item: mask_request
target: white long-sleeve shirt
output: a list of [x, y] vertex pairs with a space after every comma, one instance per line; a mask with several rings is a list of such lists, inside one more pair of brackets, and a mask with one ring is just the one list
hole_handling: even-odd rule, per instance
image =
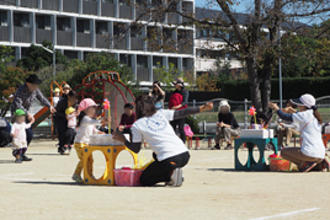
[[88, 116], [84, 116], [78, 128], [77, 129], [77, 134], [75, 138], [75, 143], [80, 143], [89, 144], [90, 138], [91, 135], [96, 134], [98, 133], [98, 129], [97, 131], [96, 126], [100, 125], [100, 121], [95, 119], [93, 119]]

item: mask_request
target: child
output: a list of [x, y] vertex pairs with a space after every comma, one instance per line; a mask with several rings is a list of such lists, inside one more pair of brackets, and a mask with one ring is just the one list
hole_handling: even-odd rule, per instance
[[140, 179], [141, 186], [152, 186], [161, 182], [165, 182], [169, 185], [174, 186], [180, 186], [183, 180], [181, 168], [185, 166], [188, 163], [190, 156], [187, 148], [181, 139], [176, 135], [174, 130], [169, 121], [180, 119], [189, 115], [213, 109], [213, 103], [208, 103], [205, 105], [198, 107], [193, 107], [182, 110], [157, 110], [154, 104], [153, 98], [147, 95], [136, 98], [136, 112], [138, 120], [133, 125], [131, 128], [131, 141], [126, 140], [124, 135], [120, 133], [114, 134], [113, 138], [124, 143], [130, 149], [136, 153], [138, 153], [144, 140], [150, 144], [151, 148], [154, 152], [155, 161], [150, 164], [143, 172]]
[[59, 88], [55, 88], [54, 93], [53, 102], [53, 106], [56, 107], [58, 102], [59, 102], [60, 96], [60, 89]]
[[[72, 177], [72, 179], [79, 183], [82, 183], [81, 173], [83, 168], [82, 160], [83, 150], [82, 152], [83, 147], [89, 144], [90, 136], [94, 134], [103, 134], [95, 128], [102, 123], [98, 120], [96, 119], [97, 115], [96, 113], [98, 105], [90, 98], [84, 98], [80, 103], [78, 108], [78, 112], [80, 112], [78, 119], [77, 128], [77, 134], [74, 141], [74, 147], [77, 153], [77, 155], [80, 160], [78, 164]], [[91, 156], [88, 161], [89, 165], [93, 163]], [[109, 123], [105, 120], [101, 122], [104, 124]], [[92, 169], [88, 171], [92, 174]], [[93, 166], [88, 166], [91, 167]]]
[[118, 129], [120, 132], [129, 134], [131, 133], [130, 130], [131, 126], [132, 126], [136, 119], [136, 115], [134, 111], [133, 112], [134, 106], [130, 103], [126, 103], [124, 107], [124, 112], [122, 115], [119, 127], [118, 128]]
[[25, 123], [26, 117], [26, 113], [21, 109], [17, 109], [15, 112], [15, 121], [12, 126], [11, 133], [11, 137], [12, 135], [13, 139], [12, 143], [15, 148], [13, 151], [13, 156], [16, 158], [15, 163], [22, 163], [22, 161], [25, 161], [23, 156], [27, 149], [27, 144], [26, 129], [30, 128], [31, 126], [34, 122], [34, 118], [27, 124]]
[[300, 171], [304, 172], [308, 172], [310, 171], [319, 164], [324, 168], [329, 169], [329, 165], [325, 159], [325, 148], [322, 141], [321, 131], [322, 127], [322, 120], [320, 115], [317, 110], [315, 98], [309, 94], [305, 94], [297, 99], [291, 100], [292, 103], [298, 106], [299, 112], [297, 113], [286, 113], [279, 109], [276, 103], [269, 103], [269, 107], [276, 111], [279, 117], [284, 120], [291, 122], [296, 123], [298, 127], [301, 134], [302, 143], [301, 144], [301, 148], [286, 148], [281, 150], [281, 156], [285, 159], [297, 164]]
[[65, 111], [67, 122], [68, 120], [67, 126], [67, 130], [65, 131], [64, 146], [64, 150], [69, 152], [71, 151], [74, 140], [76, 133], [75, 131], [77, 123], [76, 116], [77, 118], [77, 113], [74, 107], [68, 107]]

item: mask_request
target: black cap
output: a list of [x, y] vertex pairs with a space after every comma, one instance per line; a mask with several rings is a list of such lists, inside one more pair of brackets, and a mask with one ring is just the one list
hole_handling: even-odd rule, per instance
[[35, 74], [33, 74], [29, 76], [26, 80], [26, 82], [39, 85], [40, 84], [43, 82], [38, 78], [39, 77]]
[[172, 82], [173, 85], [177, 85], [177, 84], [181, 86], [182, 87], [184, 87], [184, 82], [182, 80], [178, 79], [177, 80]]

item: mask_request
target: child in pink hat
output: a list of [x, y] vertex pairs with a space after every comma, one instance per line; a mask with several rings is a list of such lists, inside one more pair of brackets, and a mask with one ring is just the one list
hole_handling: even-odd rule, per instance
[[[83, 150], [82, 152], [83, 147], [89, 144], [90, 136], [94, 134], [102, 134], [102, 132], [97, 129], [97, 126], [108, 123], [108, 120], [112, 120], [105, 118], [101, 121], [96, 119], [97, 117], [97, 109], [98, 105], [90, 98], [84, 98], [80, 103], [78, 109], [80, 113], [78, 117], [77, 130], [77, 134], [74, 143], [74, 147], [80, 160], [73, 175], [72, 179], [80, 183], [82, 182], [81, 174], [83, 167], [82, 160]], [[90, 157], [88, 163], [92, 164], [92, 160]], [[93, 166], [88, 166], [91, 167]]]

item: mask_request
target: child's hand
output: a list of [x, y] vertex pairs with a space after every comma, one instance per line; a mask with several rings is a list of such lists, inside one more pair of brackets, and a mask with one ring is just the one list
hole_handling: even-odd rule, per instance
[[207, 102], [207, 103], [201, 106], [200, 108], [201, 112], [208, 111], [212, 110], [213, 108], [213, 103], [211, 102]]
[[118, 129], [121, 133], [125, 128], [125, 126], [124, 125], [120, 125], [118, 128]]

